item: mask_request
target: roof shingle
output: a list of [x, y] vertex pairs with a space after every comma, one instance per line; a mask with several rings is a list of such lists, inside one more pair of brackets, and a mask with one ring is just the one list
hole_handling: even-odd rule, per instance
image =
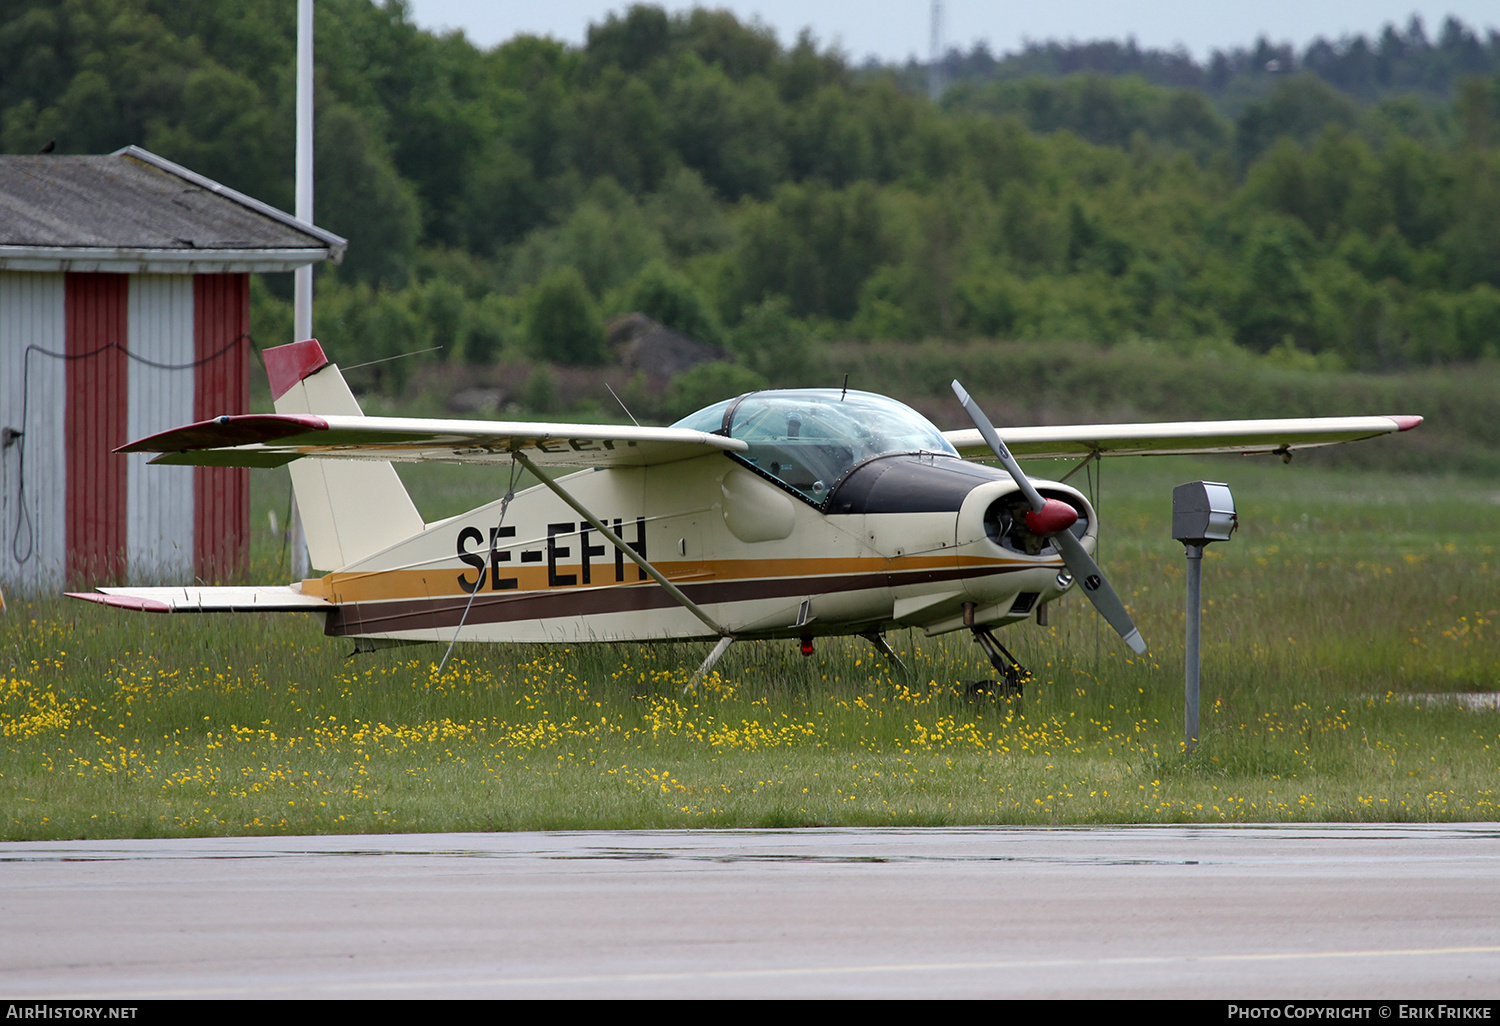
[[302, 251], [301, 264], [324, 259], [341, 260], [347, 241], [139, 148], [130, 147], [109, 155], [67, 156], [0, 156], [0, 246], [11, 256], [21, 255], [16, 247], [46, 250], [127, 251], [120, 256], [191, 257], [197, 263], [214, 263], [216, 253], [229, 260], [254, 259], [254, 251], [276, 251], [284, 262], [290, 251]]

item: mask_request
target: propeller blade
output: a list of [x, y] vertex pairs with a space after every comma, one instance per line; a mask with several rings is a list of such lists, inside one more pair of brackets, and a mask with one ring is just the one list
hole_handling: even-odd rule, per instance
[[[1083, 587], [1085, 593], [1099, 612], [1121, 636], [1128, 646], [1139, 655], [1146, 651], [1146, 644], [1118, 596], [1105, 578], [1097, 564], [1070, 530], [1062, 530], [1050, 536], [1068, 569]], [[985, 414], [958, 381], [953, 380], [952, 389], [987, 443], [1016, 483], [1034, 512], [1040, 514], [1044, 509], [1046, 502], [1017, 463]]]
[[1034, 512], [1040, 513], [1045, 505], [1045, 501], [1021, 469], [981, 408], [955, 379], [951, 384], [955, 394], [986, 442], [995, 453], [1020, 489]]
[[1120, 635], [1127, 645], [1138, 654], [1144, 654], [1147, 646], [1118, 596], [1094, 561], [1071, 531], [1064, 531], [1052, 537], [1053, 543], [1058, 547], [1069, 570], [1079, 582], [1098, 611]]

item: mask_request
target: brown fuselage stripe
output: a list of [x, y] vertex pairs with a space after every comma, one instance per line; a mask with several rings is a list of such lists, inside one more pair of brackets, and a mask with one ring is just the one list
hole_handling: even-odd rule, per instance
[[[920, 570], [965, 567], [993, 567], [1007, 561], [1021, 566], [1022, 559], [1001, 560], [949, 554], [912, 557], [811, 557], [768, 559], [670, 560], [654, 564], [673, 583], [781, 578], [814, 579], [873, 573], [904, 574]], [[470, 583], [477, 568], [471, 565], [444, 572], [442, 568], [337, 572], [303, 582], [302, 591], [337, 604], [448, 597], [467, 602], [466, 584]], [[548, 592], [560, 587], [577, 588], [585, 572], [579, 563], [558, 563], [555, 568], [549, 566], [543, 550], [533, 549], [531, 560], [520, 565], [510, 561], [502, 565], [501, 577], [514, 579], [515, 584], [497, 590], [493, 585], [494, 561], [485, 567], [482, 591], [505, 591], [510, 595]], [[593, 588], [647, 582], [646, 575], [622, 557], [618, 562], [593, 562]], [[550, 580], [554, 572], [572, 578], [574, 583], [564, 585]]]
[[[678, 603], [655, 583], [624, 586], [476, 596], [471, 606], [467, 597], [442, 596], [437, 598], [344, 603], [328, 615], [324, 632], [334, 637], [453, 627], [461, 623], [482, 624], [607, 614], [673, 607]], [[682, 591], [699, 605], [888, 588], [912, 584], [957, 580], [1046, 568], [1028, 565], [992, 566], [860, 574], [825, 577], [798, 577], [678, 584]]]

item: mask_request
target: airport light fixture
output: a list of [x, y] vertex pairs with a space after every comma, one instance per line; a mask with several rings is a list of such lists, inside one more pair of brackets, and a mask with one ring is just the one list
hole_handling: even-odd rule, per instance
[[1196, 750], [1199, 734], [1199, 710], [1201, 611], [1201, 566], [1204, 547], [1213, 541], [1228, 541], [1239, 523], [1228, 484], [1198, 481], [1176, 486], [1173, 493], [1172, 536], [1186, 546], [1187, 579], [1184, 741], [1188, 752]]

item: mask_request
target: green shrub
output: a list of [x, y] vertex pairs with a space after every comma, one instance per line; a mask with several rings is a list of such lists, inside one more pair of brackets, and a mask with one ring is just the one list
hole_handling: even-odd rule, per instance
[[673, 330], [711, 344], [722, 343], [723, 331], [710, 305], [687, 278], [673, 270], [661, 260], [650, 262], [630, 286], [628, 302], [633, 310], [643, 313]]
[[526, 338], [530, 352], [538, 359], [569, 365], [596, 365], [604, 362], [606, 352], [604, 335], [598, 311], [580, 273], [574, 267], [563, 267], [553, 272], [531, 291], [527, 307]]
[[785, 297], [775, 296], [746, 309], [730, 338], [730, 346], [741, 364], [758, 373], [776, 386], [793, 386], [806, 385], [814, 363], [810, 333], [804, 324], [791, 316], [789, 302]]
[[670, 414], [674, 420], [722, 400], [767, 387], [766, 379], [757, 372], [733, 363], [719, 361], [699, 365], [677, 377], [671, 385]]

